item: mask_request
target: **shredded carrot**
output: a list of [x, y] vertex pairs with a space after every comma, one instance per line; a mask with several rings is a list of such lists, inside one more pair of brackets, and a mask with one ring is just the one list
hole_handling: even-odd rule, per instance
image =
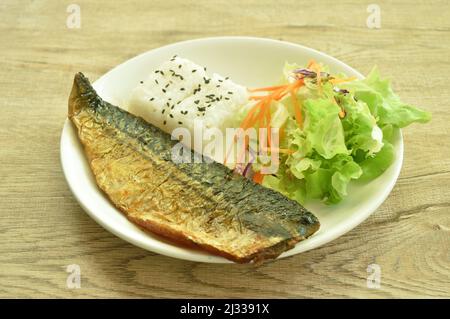
[[272, 86], [259, 88], [253, 89], [248, 89], [248, 91], [253, 92], [271, 91], [274, 91], [279, 89], [285, 87], [284, 85], [280, 85], [276, 86]]
[[261, 100], [266, 98], [266, 96], [250, 96], [249, 99], [252, 100]]
[[253, 176], [253, 181], [256, 183], [261, 184], [263, 180], [264, 176], [264, 175], [259, 172], [256, 172]]
[[277, 153], [290, 154], [295, 153], [295, 151], [291, 149], [280, 148], [270, 147], [271, 148], [265, 147], [267, 148], [263, 148], [263, 151]]
[[[250, 96], [250, 100], [255, 100], [256, 102], [251, 108], [239, 126], [244, 130], [253, 127], [257, 124], [260, 128], [267, 128], [267, 143], [270, 147], [272, 141], [270, 136], [271, 126], [271, 114], [270, 109], [273, 101], [278, 101], [288, 94], [291, 94], [294, 98], [296, 92], [304, 83], [303, 79], [301, 78], [289, 84], [252, 89], [247, 90], [250, 92], [267, 92], [267, 95], [260, 95]], [[294, 102], [296, 106], [296, 115], [297, 123], [301, 125], [302, 118], [300, 104], [298, 102]], [[225, 163], [231, 150], [228, 150], [224, 161]], [[234, 141], [236, 141], [236, 136], [235, 134]]]
[[241, 124], [240, 127], [244, 129], [244, 130], [253, 125], [249, 124], [253, 122], [252, 121], [255, 116], [256, 111], [258, 110], [258, 106], [263, 106], [263, 104], [259, 103], [258, 103], [252, 108], [244, 119]]
[[270, 107], [266, 114], [266, 119], [267, 139], [267, 144], [270, 148], [271, 144], [271, 131], [270, 120], [271, 122], [270, 115]]
[[307, 69], [310, 69], [312, 65], [316, 64], [315, 60], [310, 60], [307, 65]]
[[282, 138], [285, 136], [285, 131], [284, 127], [281, 127], [279, 130], [279, 137]]
[[347, 78], [335, 78], [330, 80], [330, 81], [332, 84], [336, 84], [341, 83], [348, 82], [356, 80], [356, 77], [351, 77]]
[[[272, 101], [276, 101], [279, 100], [289, 93], [296, 92], [297, 89], [304, 84], [303, 79], [297, 79], [295, 82], [284, 85], [273, 86], [262, 88], [248, 90], [252, 92], [269, 91], [268, 95], [258, 96], [251, 96], [250, 99], [258, 101], [252, 108], [242, 122], [240, 127], [244, 129], [251, 127], [258, 123], [259, 127], [267, 127], [268, 131], [270, 128], [270, 108]], [[297, 116], [299, 122], [302, 118]]]

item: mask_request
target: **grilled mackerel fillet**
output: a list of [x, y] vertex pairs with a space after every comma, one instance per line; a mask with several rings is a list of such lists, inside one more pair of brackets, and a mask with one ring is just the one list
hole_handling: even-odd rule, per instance
[[[76, 128], [98, 186], [109, 198], [114, 205], [124, 213], [129, 220], [149, 231], [181, 243], [194, 245], [239, 263], [254, 262], [275, 258], [319, 229], [318, 219], [299, 204], [274, 191], [236, 174], [225, 166], [216, 162], [175, 164], [172, 160], [172, 148], [178, 141], [172, 140], [170, 135], [140, 118], [102, 100], [82, 73], [77, 73], [69, 100], [69, 117]], [[192, 157], [199, 155], [191, 152]]]

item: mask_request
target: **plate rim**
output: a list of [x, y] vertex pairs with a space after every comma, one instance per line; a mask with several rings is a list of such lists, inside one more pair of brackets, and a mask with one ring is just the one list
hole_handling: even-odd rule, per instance
[[[194, 254], [187, 248], [183, 248], [176, 245], [166, 244], [171, 247], [180, 249], [181, 251], [175, 252], [171, 250], [167, 251], [161, 247], [152, 246], [135, 239], [122, 229], [113, 226], [105, 220], [101, 218], [86, 205], [82, 200], [79, 192], [69, 177], [67, 163], [64, 157], [67, 135], [73, 127], [70, 121], [66, 116], [60, 139], [60, 161], [63, 173], [70, 190], [78, 203], [85, 212], [101, 226], [118, 237], [134, 245], [149, 251], [174, 258], [197, 262], [216, 263], [233, 263], [222, 257], [203, 252], [201, 255]], [[288, 257], [320, 247], [326, 244], [345, 234], [359, 225], [375, 212], [380, 205], [384, 202], [391, 192], [397, 181], [403, 164], [404, 148], [402, 132], [398, 128], [398, 147], [397, 154], [399, 157], [392, 165], [396, 165], [393, 175], [384, 191], [382, 195], [371, 201], [369, 206], [365, 209], [364, 213], [360, 213], [352, 217], [351, 220], [340, 227], [335, 227], [328, 235], [318, 240], [314, 240], [313, 236], [301, 243], [309, 242], [310, 246], [304, 246], [304, 248], [295, 250], [294, 248], [283, 253], [277, 259]], [[298, 48], [330, 60], [337, 65], [346, 69], [349, 69], [361, 79], [365, 78], [362, 74], [345, 63], [332, 56], [312, 48], [299, 44], [275, 39], [246, 36], [220, 36], [218, 37], [211, 37], [199, 38], [172, 43], [143, 52], [129, 59], [110, 69], [95, 81], [93, 83], [94, 88], [101, 86], [110, 73], [124, 68], [129, 63], [155, 51], [162, 50], [166, 50], [180, 45], [184, 45], [197, 42], [218, 41], [256, 41], [276, 44], [287, 45], [294, 48]], [[157, 238], [152, 238], [160, 243], [163, 243]], [[111, 204], [114, 208], [119, 211], [112, 203]], [[97, 190], [104, 195], [102, 190]]]

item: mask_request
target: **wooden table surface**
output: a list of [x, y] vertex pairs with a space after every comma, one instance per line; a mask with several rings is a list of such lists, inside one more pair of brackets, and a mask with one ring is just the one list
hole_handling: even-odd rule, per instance
[[[161, 1], [129, 1], [123, 4], [113, 1], [75, 1], [81, 10], [81, 29], [69, 29], [66, 24], [68, 1], [33, 1], [1, 0], [0, 5], [0, 161], [0, 297], [337, 297], [450, 297], [450, 133], [449, 88], [450, 60], [450, 5], [449, 1], [376, 1], [381, 13], [381, 29], [369, 29], [366, 24], [368, 3], [355, 0], [335, 1]], [[88, 217], [73, 197], [64, 179], [59, 160], [59, 140], [66, 113], [66, 104], [74, 73], [81, 70], [94, 80], [116, 65], [140, 53], [166, 44], [188, 39], [221, 35], [242, 35], [275, 38], [302, 44], [328, 53], [366, 74], [375, 63], [384, 75], [389, 75], [398, 94], [406, 101], [433, 112], [433, 121], [426, 125], [413, 125], [403, 130], [405, 146], [404, 163], [400, 178], [388, 199], [369, 219], [342, 237], [318, 249], [261, 266], [202, 264], [169, 258], [140, 249], [114, 236]], [[81, 270], [81, 289], [68, 289], [66, 266], [78, 264]], [[367, 288], [367, 266], [374, 263], [381, 268], [381, 285], [379, 289]]]

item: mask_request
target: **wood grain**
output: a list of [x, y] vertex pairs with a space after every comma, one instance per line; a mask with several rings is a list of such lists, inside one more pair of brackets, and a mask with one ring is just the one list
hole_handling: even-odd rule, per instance
[[[0, 217], [0, 297], [356, 297], [450, 297], [450, 128], [448, 77], [450, 70], [450, 3], [446, 1], [375, 1], [381, 7], [382, 29], [373, 30], [366, 27], [367, 4], [359, 1], [267, 1], [128, 1], [126, 5], [108, 1], [75, 1], [81, 6], [82, 29], [67, 29], [66, 24], [68, 3], [59, 1], [22, 1], [2, 0], [0, 4], [0, 146]], [[218, 35], [247, 35], [274, 38], [300, 43], [331, 54], [366, 74], [375, 63], [393, 79], [395, 89], [404, 100], [433, 112], [433, 121], [427, 125], [414, 125], [404, 130], [405, 160], [400, 179], [386, 202], [365, 222], [344, 236], [318, 249], [255, 268], [251, 266], [202, 264], [173, 259], [148, 252], [127, 243], [104, 230], [83, 212], [66, 185], [59, 163], [59, 139], [66, 112], [67, 97], [75, 71], [84, 71], [94, 80], [114, 66], [144, 51], [181, 40]], [[81, 266], [81, 289], [66, 288], [66, 267], [69, 263]], [[367, 289], [367, 266], [372, 263], [380, 264], [382, 274], [380, 289]]]

